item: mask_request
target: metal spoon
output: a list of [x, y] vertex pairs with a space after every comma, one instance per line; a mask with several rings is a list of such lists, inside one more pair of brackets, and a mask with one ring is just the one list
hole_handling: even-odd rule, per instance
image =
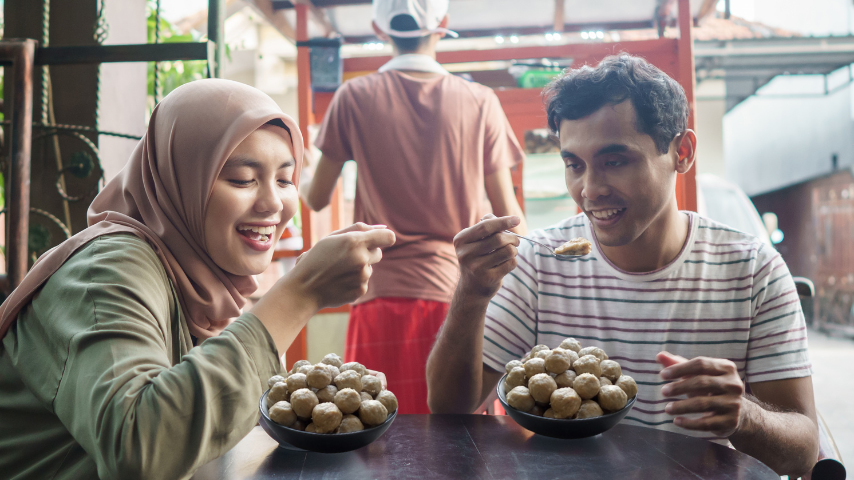
[[510, 234], [529, 241], [533, 243], [543, 247], [549, 250], [553, 255], [570, 256], [565, 254], [557, 254], [555, 250], [550, 246], [544, 244], [537, 241], [524, 236], [518, 234], [508, 230], [505, 230], [504, 233], [508, 233]]

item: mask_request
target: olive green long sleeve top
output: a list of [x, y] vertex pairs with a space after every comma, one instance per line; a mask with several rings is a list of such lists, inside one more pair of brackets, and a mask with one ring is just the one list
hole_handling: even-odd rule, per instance
[[176, 293], [152, 247], [139, 238], [123, 234], [98, 237], [75, 253], [50, 279], [22, 312], [0, 344], [0, 478], [42, 479], [168, 479], [189, 477], [198, 467], [228, 451], [253, 428], [258, 418], [258, 403], [268, 378], [281, 371], [275, 344], [260, 321], [249, 312], [239, 317], [219, 335], [194, 347]]

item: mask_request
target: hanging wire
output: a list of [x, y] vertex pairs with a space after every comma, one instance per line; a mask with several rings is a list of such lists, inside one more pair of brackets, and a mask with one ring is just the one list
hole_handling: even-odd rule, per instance
[[[154, 69], [153, 73], [154, 79], [154, 104], [157, 105], [160, 97], [160, 90], [159, 63], [154, 61]], [[160, 0], [156, 0], [155, 17], [155, 35], [154, 42], [156, 46], [160, 41], [160, 21], [161, 9]]]
[[104, 11], [105, 7], [105, 0], [101, 0], [98, 7], [98, 12], [94, 32], [94, 39], [99, 44], [103, 44], [108, 37], [109, 33], [109, 24], [107, 23]]
[[[40, 110], [42, 122], [47, 123], [48, 119], [49, 90], [48, 85], [49, 67], [43, 64], [41, 79], [41, 108]], [[42, 0], [42, 29], [40, 42], [42, 47], [49, 47], [50, 7], [50, 0]]]

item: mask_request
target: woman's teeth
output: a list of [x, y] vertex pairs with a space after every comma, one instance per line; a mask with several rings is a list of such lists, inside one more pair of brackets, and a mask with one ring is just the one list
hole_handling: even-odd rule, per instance
[[598, 219], [605, 220], [609, 219], [626, 210], [623, 208], [621, 209], [614, 209], [595, 211], [591, 211], [591, 213], [594, 217]]
[[275, 226], [262, 227], [241, 225], [236, 228], [242, 234], [253, 240], [259, 241], [265, 243], [268, 241], [270, 236], [275, 232], [276, 228]]

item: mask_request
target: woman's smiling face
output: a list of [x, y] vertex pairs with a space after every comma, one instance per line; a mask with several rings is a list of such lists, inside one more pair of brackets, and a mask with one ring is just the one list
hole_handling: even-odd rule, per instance
[[209, 255], [220, 268], [234, 275], [253, 275], [262, 273], [271, 263], [275, 245], [282, 234], [286, 224], [294, 215], [298, 207], [298, 193], [293, 181], [295, 162], [291, 149], [287, 131], [278, 126], [264, 125], [242, 141], [229, 157], [214, 184], [208, 203], [204, 222], [205, 246]]

